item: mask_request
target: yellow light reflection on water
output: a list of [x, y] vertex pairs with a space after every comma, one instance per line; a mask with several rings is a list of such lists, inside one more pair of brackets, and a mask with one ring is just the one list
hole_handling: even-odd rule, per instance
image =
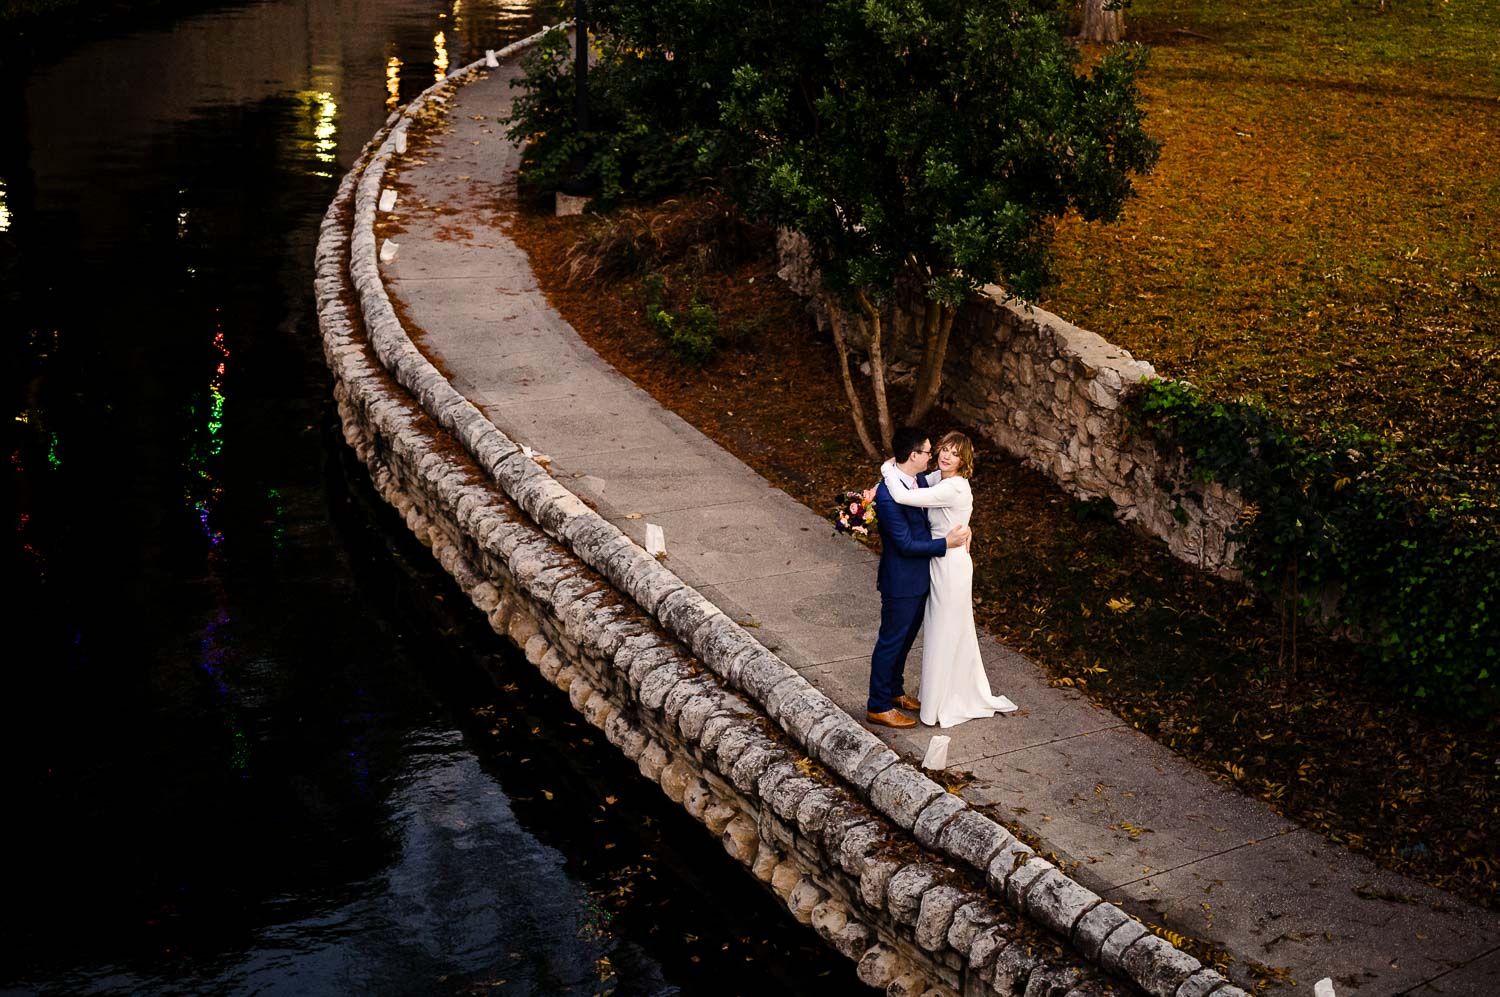
[[6, 193], [6, 185], [4, 179], [0, 177], [0, 232], [8, 231], [11, 224], [11, 214], [7, 204]]
[[497, 0], [492, 6], [497, 24], [504, 27], [517, 23], [523, 23], [531, 20], [536, 14], [533, 4], [535, 0]]
[[433, 38], [435, 53], [433, 65], [435, 70], [435, 80], [440, 81], [445, 79], [450, 62], [446, 46], [446, 39], [443, 31], [438, 31]]
[[394, 111], [400, 103], [400, 78], [402, 63], [398, 57], [392, 56], [388, 60], [386, 68], [386, 82], [387, 96], [385, 104], [387, 111]]

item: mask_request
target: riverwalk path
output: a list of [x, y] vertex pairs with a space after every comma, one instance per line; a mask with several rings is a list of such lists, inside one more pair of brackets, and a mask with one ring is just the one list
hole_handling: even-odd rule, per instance
[[[510, 111], [515, 64], [476, 73], [439, 100], [444, 122], [390, 165], [397, 202], [377, 220], [381, 235], [400, 246], [380, 273], [411, 338], [454, 386], [506, 435], [550, 457], [553, 476], [643, 546], [650, 523], [664, 532], [668, 566], [855, 718], [863, 718], [869, 657], [878, 621], [875, 557], [854, 541], [833, 535], [826, 520], [781, 492], [603, 362], [546, 302], [524, 254], [507, 235], [519, 155], [498, 120]], [[948, 766], [973, 774], [961, 796], [1041, 842], [1076, 880], [1136, 915], [1232, 956], [1225, 973], [1248, 990], [1260, 979], [1274, 980], [1271, 992], [1312, 993], [1314, 981], [1331, 977], [1338, 995], [1500, 994], [1500, 917], [1435, 889], [1383, 870], [1217, 781], [1071, 690], [1051, 687], [1039, 666], [982, 634], [980, 643], [992, 686], [1019, 704], [1020, 712], [952, 727]], [[936, 729], [873, 730], [896, 751], [918, 764]], [[908, 690], [914, 692], [921, 645], [908, 666]]]

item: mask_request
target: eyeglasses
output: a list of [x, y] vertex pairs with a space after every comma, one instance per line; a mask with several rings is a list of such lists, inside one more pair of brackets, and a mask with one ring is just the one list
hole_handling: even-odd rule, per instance
[[929, 456], [934, 452], [930, 449], [925, 450], [917, 450], [911, 451], [916, 454], [920, 454]]

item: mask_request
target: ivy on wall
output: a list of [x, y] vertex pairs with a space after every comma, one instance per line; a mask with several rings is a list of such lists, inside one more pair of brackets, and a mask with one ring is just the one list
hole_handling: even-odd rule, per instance
[[1161, 482], [1184, 499], [1187, 481], [1216, 481], [1239, 492], [1248, 504], [1233, 537], [1240, 545], [1236, 564], [1253, 584], [1304, 618], [1316, 616], [1364, 640], [1371, 649], [1371, 679], [1448, 711], [1469, 716], [1493, 714], [1499, 700], [1495, 678], [1500, 664], [1500, 501], [1494, 493], [1477, 494], [1460, 478], [1442, 469], [1417, 471], [1375, 437], [1345, 430], [1314, 440], [1296, 433], [1264, 408], [1245, 403], [1208, 400], [1186, 381], [1145, 381], [1129, 402], [1132, 420], [1150, 434], [1168, 467], [1180, 467], [1185, 480]]

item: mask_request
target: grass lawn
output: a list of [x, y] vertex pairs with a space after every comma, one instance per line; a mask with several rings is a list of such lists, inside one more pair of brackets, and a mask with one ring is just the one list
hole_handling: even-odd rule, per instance
[[1500, 59], [1494, 44], [1500, 12], [1491, 0], [1334, 0], [1266, 5], [1214, 0], [1137, 0], [1128, 13], [1129, 35], [1154, 49], [1144, 83], [1151, 133], [1164, 142], [1161, 162], [1117, 226], [1063, 225], [1057, 239], [1059, 281], [1043, 305], [1148, 359], [1165, 374], [1186, 378], [1216, 396], [1261, 401], [1311, 433], [1332, 425], [1355, 425], [1387, 437], [1419, 465], [1446, 465], [1493, 498], [1500, 389], [1500, 245], [1500, 156]]

